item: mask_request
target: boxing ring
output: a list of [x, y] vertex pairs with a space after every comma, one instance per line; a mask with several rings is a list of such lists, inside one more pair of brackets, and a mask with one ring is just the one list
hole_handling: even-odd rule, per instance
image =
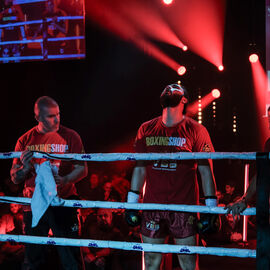
[[[47, 33], [43, 32], [42, 38], [28, 39], [24, 38], [20, 40], [4, 41], [0, 41], [0, 47], [10, 45], [18, 45], [22, 46], [28, 44], [36, 43], [40, 44], [42, 53], [41, 55], [29, 55], [25, 56], [17, 55], [13, 56], [3, 57], [3, 55], [0, 56], [0, 61], [12, 61], [35, 60], [51, 60], [56, 59], [54, 60], [61, 59], [78, 59], [85, 58], [85, 53], [50, 55], [48, 53], [48, 43], [64, 41], [77, 41], [84, 40], [86, 37], [79, 35], [73, 36], [57, 37], [49, 38]], [[23, 27], [36, 24], [37, 25], [47, 25], [52, 22], [53, 22], [53, 18], [45, 18], [42, 20], [36, 20], [21, 22], [2, 24], [0, 26], [0, 38], [2, 33], [5, 28], [16, 27]], [[69, 20], [73, 20], [78, 21], [84, 20], [84, 16], [57, 16], [57, 22]]]
[[[246, 249], [215, 247], [187, 246], [181, 245], [159, 244], [152, 244], [131, 242], [105, 241], [89, 239], [72, 239], [68, 238], [44, 237], [21, 235], [0, 235], [0, 241], [27, 243], [46, 245], [77, 246], [100, 248], [107, 248], [148, 252], [209, 255], [239, 257], [244, 258], [256, 258], [257, 269], [269, 269], [270, 261], [269, 249], [270, 245], [269, 214], [269, 200], [270, 172], [269, 153], [258, 153], [254, 152], [240, 153], [217, 152], [213, 153], [209, 152], [191, 153], [106, 153], [84, 154], [50, 154], [43, 152], [34, 152], [34, 158], [56, 159], [68, 161], [78, 160], [81, 161], [109, 162], [116, 161], [134, 161], [143, 160], [147, 161], [162, 160], [196, 160], [209, 159], [216, 160], [220, 159], [249, 160], [256, 160], [257, 164], [257, 201], [256, 208], [247, 208], [241, 215], [256, 215], [257, 221], [257, 250]], [[162, 204], [113, 202], [95, 201], [69, 200], [62, 200], [65, 202], [60, 207], [91, 208], [130, 209], [143, 210], [156, 210], [209, 213], [214, 214], [227, 214], [223, 207], [210, 207], [198, 205], [176, 205], [172, 204], [166, 205]], [[7, 203], [30, 204], [32, 198], [18, 198], [14, 197], [0, 196], [0, 202]], [[7, 159], [20, 158], [22, 152], [11, 152], [7, 153], [0, 153], [0, 159]], [[58, 206], [52, 203], [51, 206]]]

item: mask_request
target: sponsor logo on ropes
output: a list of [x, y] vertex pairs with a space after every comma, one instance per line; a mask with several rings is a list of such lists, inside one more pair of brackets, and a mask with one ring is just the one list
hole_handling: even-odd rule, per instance
[[48, 243], [46, 244], [51, 245], [56, 245], [56, 242], [52, 240], [50, 240], [46, 242]]
[[98, 248], [98, 244], [94, 242], [89, 242], [88, 247], [91, 247]]
[[73, 207], [82, 207], [82, 204], [78, 202], [74, 202], [76, 203], [73, 203]]
[[11, 238], [8, 238], [6, 241], [10, 243], [16, 243], [15, 239]]
[[190, 253], [190, 250], [188, 248], [184, 247], [185, 248], [181, 248], [179, 252], [182, 253]]
[[141, 250], [142, 252], [143, 248], [143, 247], [139, 245], [134, 245], [132, 248], [135, 250]]
[[83, 159], [91, 159], [92, 158], [91, 155], [87, 154], [83, 155], [80, 157]]

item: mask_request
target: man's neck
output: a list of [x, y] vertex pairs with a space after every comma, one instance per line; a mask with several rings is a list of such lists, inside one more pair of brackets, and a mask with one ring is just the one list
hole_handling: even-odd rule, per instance
[[38, 125], [37, 124], [37, 129], [39, 133], [44, 134], [55, 132], [57, 131], [47, 130], [44, 126]]
[[178, 124], [182, 121], [185, 117], [182, 112], [178, 107], [174, 107], [176, 108], [166, 108], [163, 110], [162, 117], [162, 122], [163, 122], [165, 126], [170, 127], [176, 126]]

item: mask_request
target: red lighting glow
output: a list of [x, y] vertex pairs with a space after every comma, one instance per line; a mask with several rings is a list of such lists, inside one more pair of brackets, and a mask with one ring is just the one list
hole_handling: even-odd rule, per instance
[[173, 3], [173, 0], [163, 0], [163, 2], [165, 5], [169, 5]]
[[185, 74], [186, 72], [186, 68], [184, 66], [180, 66], [177, 71], [177, 73], [181, 76]]
[[222, 65], [221, 65], [218, 67], [219, 71], [223, 71], [224, 70], [224, 66]]
[[253, 99], [256, 101], [257, 119], [258, 126], [260, 135], [260, 140], [261, 150], [263, 146], [266, 139], [269, 135], [269, 126], [267, 122], [267, 117], [264, 117], [266, 113], [266, 104], [270, 104], [270, 95], [269, 97], [270, 92], [267, 89], [268, 80], [267, 75], [259, 60], [255, 62], [251, 62], [252, 76], [253, 77], [254, 91], [255, 98]]
[[257, 62], [259, 58], [257, 54], [251, 54], [249, 57], [249, 61], [252, 63], [256, 63]]
[[213, 97], [215, 98], [219, 98], [220, 96], [220, 91], [217, 89], [213, 89], [212, 92], [211, 92]]
[[[177, 72], [180, 65], [161, 50], [145, 37], [145, 33], [150, 34], [155, 37], [159, 36], [160, 40], [165, 40], [169, 43], [176, 46], [180, 45], [183, 46], [182, 44], [176, 36], [164, 22], [159, 17], [156, 13], [151, 12], [151, 9], [147, 6], [137, 2], [138, 1], [131, 1], [128, 6], [121, 0], [109, 1], [90, 1], [86, 1], [86, 8], [88, 16], [93, 20], [101, 25], [105, 28], [119, 36], [125, 40], [133, 43], [145, 53], [151, 56], [171, 68]], [[146, 12], [150, 9], [150, 14]], [[158, 36], [158, 30], [161, 34]]]
[[177, 35], [188, 44], [190, 50], [202, 57], [211, 63], [218, 67], [222, 64], [224, 32], [225, 12], [225, 0], [206, 0], [202, 1], [198, 0], [192, 0], [186, 1], [182, 0], [174, 1], [173, 8], [167, 9], [162, 9], [162, 11]]
[[[203, 109], [210, 105], [213, 101], [214, 100], [220, 96], [220, 91], [217, 89], [213, 89], [211, 92], [201, 98], [200, 102], [198, 101], [196, 101], [188, 105], [187, 110], [187, 116], [193, 117], [193, 116], [197, 114], [198, 110], [198, 107], [200, 107], [200, 111], [203, 111]], [[213, 91], [215, 91], [214, 94], [213, 96]], [[219, 94], [219, 96], [216, 95]]]

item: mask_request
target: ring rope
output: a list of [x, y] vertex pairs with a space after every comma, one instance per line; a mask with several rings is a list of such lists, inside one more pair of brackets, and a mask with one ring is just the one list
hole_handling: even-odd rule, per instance
[[[10, 41], [6, 41], [0, 42], [0, 45], [4, 45], [21, 44], [38, 43], [42, 43], [43, 41], [43, 39], [32, 39], [28, 40], [22, 40]], [[86, 38], [83, 36], [74, 36], [72, 37], [68, 37], [52, 38], [48, 38], [47, 41], [52, 42], [60, 41], [73, 40], [81, 40]]]
[[[44, 56], [20, 56], [16, 57], [0, 57], [0, 61], [4, 61], [27, 60], [43, 60], [44, 58]], [[81, 58], [85, 58], [86, 55], [84, 54], [65, 54], [63, 55], [48, 55], [48, 57], [46, 57], [50, 60], [51, 59], [62, 59]]]
[[[35, 24], [42, 24], [43, 22], [43, 20], [35, 20], [31, 21], [21, 22], [5, 24], [0, 25], [0, 28], [4, 28], [18, 26], [28, 25]], [[62, 17], [58, 17], [58, 20], [84, 20], [84, 16], [60, 16]], [[50, 18], [46, 18], [47, 23], [48, 22], [50, 22], [53, 20]]]
[[82, 246], [86, 247], [103, 248], [108, 248], [128, 250], [138, 251], [153, 252], [166, 253], [189, 254], [214, 255], [220, 256], [243, 257], [256, 258], [256, 250], [248, 249], [225, 248], [219, 247], [210, 247], [190, 246], [178, 245], [158, 244], [154, 244], [131, 242], [110, 241], [86, 239], [78, 239], [50, 237], [43, 237], [20, 235], [12, 235], [0, 234], [0, 241], [7, 241], [13, 243], [27, 243], [49, 245], [71, 246], [75, 246], [79, 247]]
[[[129, 242], [110, 241], [79, 239], [54, 238], [19, 235], [0, 235], [0, 241], [7, 241], [13, 243], [19, 242], [24, 243], [67, 246], [82, 246], [98, 248], [109, 248], [138, 251], [166, 253], [189, 254], [214, 255], [220, 256], [243, 257], [256, 258], [256, 250], [231, 248], [213, 247], [185, 246], [181, 245], [153, 244]], [[94, 161], [108, 161], [131, 160], [145, 160], [170, 159], [177, 160], [200, 159], [237, 159], [256, 160], [257, 152], [243, 153], [223, 153], [219, 152], [213, 153], [164, 153], [143, 153], [138, 154], [126, 153], [73, 154], [66, 154], [58, 155], [39, 152], [34, 152], [34, 158], [41, 158], [58, 159], [71, 160]], [[60, 206], [84, 208], [98, 208], [96, 207], [108, 208], [148, 210], [166, 210], [192, 212], [213, 213], [224, 214], [227, 212], [221, 207], [194, 206], [192, 205], [173, 205], [151, 204], [143, 204], [110, 202], [90, 201], [84, 201], [64, 200], [64, 205]], [[32, 203], [30, 198], [21, 198], [0, 196], [0, 202], [22, 202], [26, 204]], [[22, 152], [10, 152], [8, 153], [0, 153], [0, 159], [20, 158]], [[248, 208], [241, 214], [254, 215], [257, 210], [253, 208]]]
[[[45, 152], [37, 151], [33, 151], [34, 153], [33, 158], [43, 158], [65, 160], [95, 161], [125, 161], [148, 160], [189, 160], [212, 159], [233, 159], [252, 160], [256, 160], [257, 152], [244, 152], [240, 153], [236, 152], [188, 152], [166, 153], [101, 153], [79, 154], [50, 154]], [[4, 153], [0, 153], [0, 159], [5, 159], [20, 158], [22, 152], [8, 152]]]
[[[204, 213], [221, 214], [225, 214], [228, 212], [222, 207], [210, 207], [202, 205], [187, 205], [167, 204], [145, 203], [134, 203], [103, 201], [97, 201], [75, 200], [63, 200], [63, 204], [60, 205], [52, 202], [52, 206], [72, 207], [81, 208], [98, 208], [121, 209], [125, 209], [148, 210], [152, 210], [173, 211], [190, 212], [197, 213], [197, 212]], [[31, 198], [18, 197], [0, 196], [0, 202], [7, 203], [14, 202], [12, 203], [27, 204], [31, 204]], [[256, 215], [256, 208], [248, 208], [240, 214], [243, 215]]]

